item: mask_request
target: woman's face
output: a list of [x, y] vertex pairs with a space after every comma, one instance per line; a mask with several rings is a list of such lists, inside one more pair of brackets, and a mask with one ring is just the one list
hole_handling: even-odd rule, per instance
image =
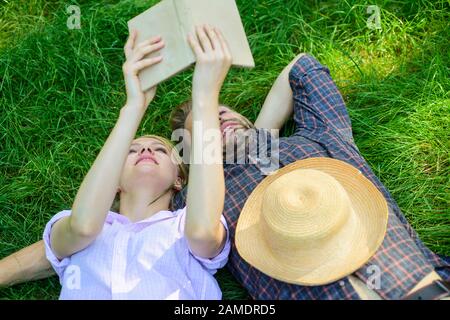
[[152, 187], [164, 190], [177, 181], [178, 173], [178, 165], [171, 157], [171, 150], [162, 142], [157, 139], [148, 137], [142, 137], [134, 140], [130, 146], [128, 155], [121, 174], [120, 185], [121, 191], [129, 192], [133, 190]]

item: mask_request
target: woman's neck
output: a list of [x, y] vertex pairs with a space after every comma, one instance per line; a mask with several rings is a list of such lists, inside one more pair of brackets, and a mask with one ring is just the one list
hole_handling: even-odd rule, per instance
[[120, 213], [128, 218], [133, 222], [141, 221], [150, 217], [160, 211], [167, 210], [168, 211], [172, 195], [172, 190], [159, 191], [158, 195], [157, 193], [146, 190], [127, 192], [121, 192], [120, 199]]

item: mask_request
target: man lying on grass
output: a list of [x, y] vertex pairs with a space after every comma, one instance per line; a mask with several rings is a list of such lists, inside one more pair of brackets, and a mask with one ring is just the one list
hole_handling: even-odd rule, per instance
[[[425, 246], [408, 222], [389, 192], [374, 174], [360, 153], [353, 139], [350, 119], [343, 98], [329, 74], [329, 70], [310, 55], [300, 54], [281, 72], [268, 95], [254, 126], [248, 119], [223, 104], [220, 108], [219, 116], [224, 143], [224, 151], [233, 150], [238, 151], [239, 163], [228, 162], [229, 154], [225, 151], [224, 166], [226, 191], [224, 213], [230, 228], [232, 247], [228, 268], [235, 277], [254, 299], [437, 299], [448, 297], [448, 291], [441, 287], [449, 285], [440, 281], [450, 281], [450, 264]], [[251, 239], [243, 236], [238, 240], [239, 232], [245, 232], [245, 226], [240, 228], [238, 222], [243, 210], [248, 210], [255, 190], [265, 181], [268, 169], [272, 169], [274, 160], [255, 158], [253, 152], [246, 152], [246, 159], [239, 153], [243, 136], [258, 139], [258, 149], [265, 145], [269, 150], [275, 144], [260, 140], [260, 132], [269, 129], [280, 129], [292, 114], [296, 127], [293, 135], [277, 139], [278, 145], [277, 165], [281, 167], [303, 165], [302, 159], [314, 160], [324, 157], [337, 159], [359, 170], [381, 193], [387, 203], [388, 213], [387, 228], [382, 242], [374, 254], [362, 266], [358, 265], [351, 253], [342, 255], [337, 261], [349, 263], [347, 275], [329, 283], [341, 270], [332, 270], [318, 277], [315, 282], [302, 281], [305, 274], [316, 271], [314, 267], [295, 270], [297, 279], [289, 275], [289, 261], [293, 256], [277, 262], [281, 267], [275, 272], [266, 266], [253, 264], [261, 252], [253, 247], [260, 246], [260, 238], [253, 238], [255, 242], [249, 253], [239, 248], [239, 240], [242, 249]], [[186, 102], [173, 111], [171, 125], [173, 130], [185, 128], [192, 133], [192, 103]], [[273, 257], [285, 250], [273, 243], [275, 237], [266, 236], [266, 241], [272, 248]], [[174, 196], [174, 206], [179, 207], [185, 203], [184, 191]], [[316, 270], [336, 257], [329, 257], [324, 260], [317, 259]], [[307, 194], [300, 195], [310, 202], [321, 193]], [[324, 252], [325, 247], [315, 243], [317, 257]], [[318, 214], [321, 204], [317, 204], [309, 211]], [[375, 199], [366, 199], [366, 206], [374, 205]], [[277, 197], [278, 210], [285, 209]], [[276, 194], [266, 193], [264, 197], [275, 198]], [[301, 265], [305, 262], [299, 257], [297, 265]], [[296, 206], [294, 211], [301, 212], [301, 206]], [[269, 232], [267, 228], [254, 234]]]
[[[300, 54], [280, 74], [269, 93], [254, 125], [243, 116], [225, 106], [220, 107], [219, 117], [225, 150], [227, 143], [235, 143], [239, 136], [250, 130], [280, 129], [292, 113], [296, 128], [293, 135], [277, 139], [279, 149], [277, 164], [282, 168], [308, 158], [334, 158], [358, 170], [380, 193], [386, 202], [388, 220], [382, 242], [374, 254], [361, 265], [355, 266], [350, 255], [342, 255], [340, 263], [347, 262], [352, 265], [347, 269], [348, 273], [329, 283], [304, 285], [284, 277], [289, 270], [279, 270], [279, 274], [253, 266], [241, 257], [235, 245], [235, 234], [238, 220], [246, 202], [256, 188], [267, 176], [267, 165], [250, 153], [245, 161], [224, 163], [226, 193], [223, 213], [228, 223], [232, 244], [232, 248], [228, 266], [230, 271], [254, 299], [401, 299], [418, 292], [424, 298], [442, 298], [444, 290], [434, 281], [442, 279], [446, 281], [450, 280], [450, 265], [425, 246], [411, 227], [388, 191], [374, 174], [360, 153], [353, 139], [350, 119], [341, 94], [329, 74], [329, 70], [310, 55]], [[1, 282], [5, 285], [34, 278], [47, 276], [48, 264], [44, 258], [43, 244], [36, 243], [2, 260], [0, 266], [4, 276]], [[192, 131], [195, 114], [190, 103], [185, 103], [174, 111], [171, 122], [173, 130], [183, 128]], [[173, 208], [181, 208], [185, 205], [186, 189], [173, 196]], [[316, 253], [324, 252], [319, 245]], [[422, 292], [422, 288], [427, 288], [428, 295]], [[306, 199], [315, 196], [304, 194]], [[374, 199], [367, 199], [367, 206]], [[311, 212], [317, 212], [318, 208], [314, 207]], [[320, 278], [318, 282], [327, 282]], [[15, 262], [14, 255], [19, 263]]]

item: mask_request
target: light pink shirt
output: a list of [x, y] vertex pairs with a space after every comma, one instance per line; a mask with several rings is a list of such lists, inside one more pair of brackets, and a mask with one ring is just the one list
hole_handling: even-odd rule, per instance
[[64, 210], [55, 215], [46, 225], [43, 236], [46, 249], [46, 255], [59, 277], [62, 287], [60, 299], [221, 299], [221, 291], [213, 275], [217, 270], [226, 264], [230, 248], [230, 243], [227, 225], [222, 215], [221, 220], [227, 231], [227, 241], [221, 253], [212, 259], [204, 259], [193, 254], [184, 235], [186, 208], [175, 211], [161, 211], [147, 219], [133, 223], [125, 216], [109, 211], [102, 231], [93, 243], [86, 248], [60, 261], [51, 249], [50, 237], [52, 225], [58, 220], [71, 214], [71, 210]]

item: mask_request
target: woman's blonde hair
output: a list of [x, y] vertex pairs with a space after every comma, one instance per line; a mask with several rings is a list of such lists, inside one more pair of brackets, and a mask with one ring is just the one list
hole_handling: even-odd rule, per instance
[[[184, 164], [182, 160], [173, 143], [169, 140], [163, 137], [155, 135], [143, 135], [138, 138], [151, 138], [157, 140], [167, 147], [170, 153], [170, 158], [171, 156], [172, 161], [178, 165], [179, 173], [178, 171], [179, 176], [182, 180], [182, 186], [185, 186], [188, 182], [188, 168], [186, 164]], [[119, 213], [120, 209], [120, 195], [117, 191], [115, 198], [111, 207], [111, 211]]]

